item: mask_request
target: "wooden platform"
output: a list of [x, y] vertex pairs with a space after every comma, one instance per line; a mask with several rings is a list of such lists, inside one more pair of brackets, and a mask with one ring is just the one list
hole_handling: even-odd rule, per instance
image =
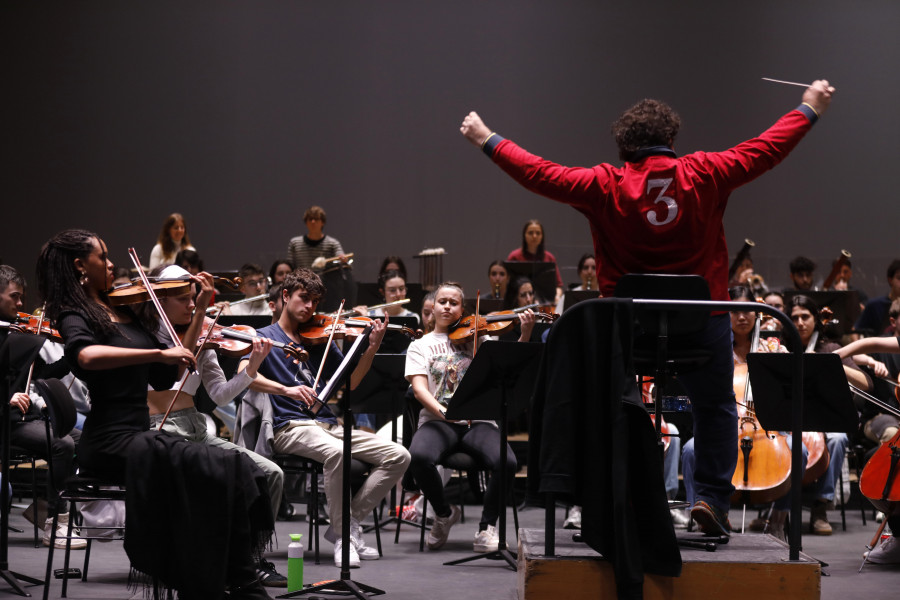
[[[759, 534], [732, 535], [728, 544], [719, 546], [715, 552], [682, 548], [683, 569], [681, 577], [673, 578], [651, 575], [645, 577], [644, 598], [648, 600], [667, 599], [701, 599], [726, 598], [733, 600], [768, 598], [789, 598], [793, 600], [819, 600], [821, 592], [821, 568], [817, 561], [801, 553], [801, 561], [788, 562], [788, 547], [771, 536]], [[556, 557], [544, 557], [544, 531], [539, 529], [522, 529], [520, 533], [518, 559], [518, 600], [592, 600], [616, 597], [614, 575], [610, 564], [585, 544], [572, 542], [572, 530], [556, 530]]]

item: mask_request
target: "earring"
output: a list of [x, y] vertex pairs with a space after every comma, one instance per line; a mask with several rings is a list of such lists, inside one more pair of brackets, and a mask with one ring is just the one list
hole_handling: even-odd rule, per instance
[[82, 286], [83, 286], [88, 283], [88, 278], [85, 272], [83, 270], [80, 277], [79, 282]]

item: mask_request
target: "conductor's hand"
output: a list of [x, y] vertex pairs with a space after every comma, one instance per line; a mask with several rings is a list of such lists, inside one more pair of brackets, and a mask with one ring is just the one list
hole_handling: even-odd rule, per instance
[[476, 112], [472, 111], [464, 118], [460, 130], [465, 137], [476, 146], [481, 147], [487, 138], [492, 132], [484, 123], [480, 117]]
[[831, 86], [827, 80], [816, 80], [805, 91], [802, 98], [802, 102], [809, 104], [821, 117], [824, 114], [830, 104], [831, 98], [836, 89]]

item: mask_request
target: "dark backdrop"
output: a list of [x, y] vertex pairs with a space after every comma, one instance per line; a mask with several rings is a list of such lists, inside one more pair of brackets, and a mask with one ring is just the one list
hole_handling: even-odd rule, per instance
[[75, 225], [95, 230], [105, 238], [117, 263], [125, 263], [125, 248], [133, 244], [147, 259], [164, 217], [175, 210], [185, 214], [191, 238], [211, 269], [235, 268], [247, 260], [267, 264], [284, 253], [290, 237], [303, 232], [303, 208], [318, 203], [329, 212], [327, 230], [356, 255], [357, 280], [372, 280], [382, 255], [399, 253], [417, 275], [415, 254], [427, 246], [446, 248], [445, 277], [486, 288], [487, 264], [519, 244], [522, 225], [530, 217], [544, 221], [549, 249], [558, 255], [566, 281], [576, 280], [573, 264], [591, 245], [587, 224], [577, 212], [527, 193], [512, 182], [458, 134], [459, 123], [468, 110], [477, 109], [491, 128], [558, 163], [586, 165], [617, 160], [608, 126], [621, 111], [642, 97], [658, 97], [677, 107], [684, 121], [676, 150], [722, 149], [756, 134], [798, 103], [803, 90], [760, 81], [762, 76], [805, 82], [826, 76], [839, 88], [830, 111], [783, 166], [735, 193], [725, 221], [732, 253], [746, 236], [755, 239], [757, 264], [772, 283], [784, 283], [788, 259], [801, 252], [825, 262], [847, 247], [857, 259], [856, 278], [880, 293], [886, 261], [898, 254], [896, 183], [900, 57], [900, 4], [894, 0], [862, 2], [603, 2], [599, 1], [413, 2], [264, 1], [252, 2], [5, 2], [2, 11], [4, 232], [0, 256], [33, 279], [33, 265], [41, 244], [54, 232]]

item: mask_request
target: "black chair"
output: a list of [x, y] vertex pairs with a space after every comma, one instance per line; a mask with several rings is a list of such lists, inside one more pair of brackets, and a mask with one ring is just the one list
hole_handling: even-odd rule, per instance
[[[460, 450], [448, 454], [437, 465], [457, 473], [457, 480], [460, 499], [464, 494], [465, 486], [464, 479], [468, 479], [473, 474], [477, 476], [484, 489], [492, 471], [490, 467], [481, 462], [478, 457], [467, 452]], [[414, 398], [411, 387], [406, 398], [407, 402], [403, 417], [403, 445], [408, 449], [418, 425], [418, 420], [422, 405]], [[425, 531], [431, 528], [427, 526], [428, 510], [428, 497], [423, 494], [423, 512], [419, 523], [408, 520], [402, 519], [402, 514], [398, 515], [394, 544], [399, 542], [400, 527], [403, 523], [420, 529], [419, 551], [424, 552], [425, 536]], [[402, 481], [402, 491], [399, 505], [401, 510], [405, 503], [407, 492], [418, 490], [418, 485], [408, 470]], [[512, 502], [516, 534], [518, 538], [518, 516], [516, 502]], [[465, 523], [465, 511], [464, 502], [460, 501], [461, 517], [460, 522]], [[467, 476], [463, 477], [464, 472]]]
[[[9, 464], [11, 476], [14, 469], [27, 466], [28, 465], [31, 473], [30, 490], [34, 505], [34, 517], [33, 521], [34, 541], [34, 547], [37, 548], [41, 546], [41, 539], [39, 526], [40, 518], [38, 508], [38, 501], [39, 497], [37, 475], [37, 463], [38, 457], [23, 448], [11, 446]], [[11, 477], [10, 484], [13, 490], [13, 495], [22, 495], [15, 478]], [[21, 530], [8, 526], [10, 530], [21, 532]], [[47, 460], [48, 470], [52, 468], [49, 461]]]
[[[312, 540], [315, 564], [320, 564], [319, 527], [320, 521], [319, 516], [320, 512], [318, 478], [323, 472], [323, 467], [322, 463], [309, 458], [291, 454], [277, 454], [271, 459], [284, 471], [286, 479], [289, 474], [300, 475], [309, 481], [310, 491], [306, 499], [308, 527], [308, 539]], [[353, 458], [351, 464], [351, 487], [354, 491], [360, 487], [363, 481], [368, 475], [370, 468], [368, 464]], [[376, 543], [379, 555], [383, 557], [378, 515], [377, 510], [372, 512], [375, 523]]]
[[[66, 386], [56, 379], [36, 380], [34, 384], [41, 396], [45, 399], [48, 416], [48, 454], [49, 450], [51, 426], [53, 434], [60, 438], [67, 435], [75, 425], [76, 413], [73, 399]], [[67, 479], [65, 487], [60, 496], [60, 502], [69, 502], [69, 513], [74, 521], [75, 502], [84, 502], [94, 500], [125, 500], [125, 489], [103, 480], [82, 475], [76, 475]], [[58, 513], [53, 519], [44, 586], [44, 600], [49, 597], [54, 551], [57, 537]], [[81, 579], [83, 581], [87, 580], [92, 540], [103, 536], [83, 536], [87, 541]], [[70, 521], [71, 525], [68, 530], [64, 562], [64, 573], [68, 573], [71, 549], [71, 541], [74, 530], [74, 522]], [[64, 576], [61, 597], [66, 597], [68, 579]], [[98, 527], [94, 529], [119, 529]]]

